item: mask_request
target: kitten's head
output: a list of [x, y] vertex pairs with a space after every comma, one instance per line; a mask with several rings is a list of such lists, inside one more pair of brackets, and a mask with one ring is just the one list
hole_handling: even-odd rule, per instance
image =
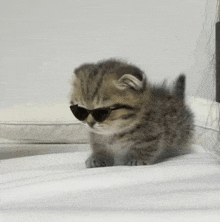
[[[147, 99], [148, 95], [148, 92], [145, 74], [137, 67], [121, 61], [109, 59], [111, 60], [102, 61], [96, 64], [84, 64], [75, 69], [75, 73], [73, 83], [73, 89], [71, 97], [71, 103], [74, 107], [73, 111], [80, 117], [81, 121], [87, 124], [92, 131], [102, 134], [112, 134], [122, 132], [130, 128], [138, 122], [142, 108], [143, 101]], [[90, 110], [88, 113], [85, 109]]]

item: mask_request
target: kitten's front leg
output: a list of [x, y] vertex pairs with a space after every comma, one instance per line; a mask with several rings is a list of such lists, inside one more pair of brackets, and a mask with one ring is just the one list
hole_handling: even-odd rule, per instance
[[91, 132], [90, 135], [90, 143], [92, 151], [92, 155], [87, 159], [85, 163], [87, 168], [102, 167], [109, 166], [113, 166], [114, 164], [114, 158], [113, 154], [109, 152], [106, 146], [106, 144], [108, 140], [108, 138], [106, 138], [102, 135], [96, 134]]
[[114, 165], [114, 160], [113, 156], [109, 155], [111, 154], [106, 155], [106, 153], [93, 153], [86, 161], [85, 163], [87, 168], [101, 167], [112, 166]]

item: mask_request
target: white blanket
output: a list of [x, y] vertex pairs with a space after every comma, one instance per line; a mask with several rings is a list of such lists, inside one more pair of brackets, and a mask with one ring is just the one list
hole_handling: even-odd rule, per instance
[[0, 164], [1, 172], [1, 186], [0, 201], [1, 217], [0, 221], [43, 221], [66, 221], [152, 221], [188, 221], [220, 221], [220, 167], [212, 157], [211, 154], [200, 151], [200, 146], [198, 151], [184, 156], [173, 158], [161, 163], [149, 166], [139, 166], [135, 167], [123, 166], [90, 169], [86, 169], [84, 162], [89, 155], [89, 151], [78, 151], [71, 153], [61, 153], [31, 156], [1, 160]]

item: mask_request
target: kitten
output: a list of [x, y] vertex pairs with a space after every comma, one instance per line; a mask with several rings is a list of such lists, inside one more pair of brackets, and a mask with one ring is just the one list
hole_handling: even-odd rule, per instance
[[92, 152], [91, 156], [86, 161], [87, 168], [120, 165], [148, 165], [156, 163], [166, 158], [187, 152], [193, 133], [193, 115], [184, 102], [185, 76], [181, 74], [177, 79], [173, 88], [169, 89], [164, 84], [160, 86], [156, 86], [149, 83], [144, 72], [135, 66], [119, 60], [110, 59], [93, 64], [84, 64], [75, 69], [70, 108], [75, 116], [89, 127], [90, 140]]

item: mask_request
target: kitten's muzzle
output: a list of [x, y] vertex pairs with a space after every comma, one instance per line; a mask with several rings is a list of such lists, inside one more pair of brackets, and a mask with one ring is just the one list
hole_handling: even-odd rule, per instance
[[96, 122], [93, 118], [89, 118], [88, 116], [87, 121], [87, 123], [92, 129], [95, 124]]

